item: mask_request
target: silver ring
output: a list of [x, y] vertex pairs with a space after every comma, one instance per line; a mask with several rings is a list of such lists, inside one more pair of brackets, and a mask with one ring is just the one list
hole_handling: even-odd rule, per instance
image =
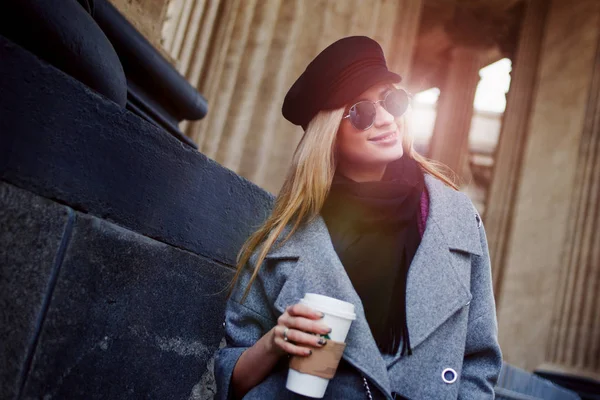
[[289, 339], [287, 335], [287, 333], [289, 329], [290, 328], [286, 327], [283, 332], [283, 340], [287, 342], [289, 341]]

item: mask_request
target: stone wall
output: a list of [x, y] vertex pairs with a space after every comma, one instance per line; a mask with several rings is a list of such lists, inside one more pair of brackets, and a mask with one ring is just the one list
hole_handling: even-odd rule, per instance
[[129, 112], [0, 36], [0, 161], [0, 321], [0, 360], [0, 399], [66, 398], [77, 399], [136, 398], [173, 399], [209, 399], [213, 393], [211, 356], [221, 343], [226, 290], [231, 278], [237, 250], [254, 227], [268, 214], [272, 198], [265, 192], [183, 144], [163, 130]]

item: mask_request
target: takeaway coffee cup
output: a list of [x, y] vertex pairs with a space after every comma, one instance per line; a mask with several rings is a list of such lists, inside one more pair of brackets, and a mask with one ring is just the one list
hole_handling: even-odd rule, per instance
[[[323, 323], [332, 329], [327, 337], [329, 341], [321, 350], [336, 353], [340, 358], [345, 346], [344, 343], [352, 322], [356, 319], [356, 316], [353, 304], [330, 297], [311, 293], [307, 293], [300, 302], [316, 310], [324, 313]], [[319, 398], [323, 397], [330, 379], [325, 378], [328, 374], [319, 373], [319, 356], [314, 349], [313, 354], [306, 359], [300, 358], [293, 358], [290, 364], [287, 381], [286, 388], [294, 392], [308, 397]], [[310, 367], [301, 368], [304, 372], [296, 370], [298, 363], [318, 363], [315, 368]], [[330, 354], [325, 357], [331, 357]], [[313, 360], [309, 360], [312, 356]], [[309, 371], [313, 373], [305, 373]], [[314, 373], [322, 375], [318, 376]]]

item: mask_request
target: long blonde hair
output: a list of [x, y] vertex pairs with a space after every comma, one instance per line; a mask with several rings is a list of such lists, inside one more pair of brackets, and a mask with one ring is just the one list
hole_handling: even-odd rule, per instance
[[[332, 183], [336, 165], [335, 154], [335, 139], [346, 108], [321, 111], [310, 121], [304, 134], [295, 151], [283, 185], [275, 201], [273, 211], [260, 228], [251, 235], [242, 247], [237, 258], [237, 270], [233, 278], [229, 291], [230, 295], [243, 270], [254, 253], [258, 251], [254, 269], [241, 300], [245, 300], [255, 279], [258, 275], [265, 258], [276, 242], [279, 247], [289, 239], [301, 224], [309, 222], [318, 216], [327, 196]], [[403, 146], [405, 154], [414, 159], [424, 171], [434, 176], [452, 188], [457, 189], [456, 183], [447, 175], [449, 171], [442, 165], [427, 159], [416, 152], [413, 147], [414, 138], [407, 132], [406, 121], [403, 121]], [[278, 240], [288, 225], [290, 229], [285, 237]]]

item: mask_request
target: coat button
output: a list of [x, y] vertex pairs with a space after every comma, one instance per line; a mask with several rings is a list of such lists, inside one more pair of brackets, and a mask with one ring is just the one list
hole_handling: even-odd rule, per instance
[[447, 368], [445, 369], [444, 369], [441, 375], [443, 380], [446, 384], [450, 384], [454, 383], [457, 379], [457, 374], [455, 370], [451, 368]]

